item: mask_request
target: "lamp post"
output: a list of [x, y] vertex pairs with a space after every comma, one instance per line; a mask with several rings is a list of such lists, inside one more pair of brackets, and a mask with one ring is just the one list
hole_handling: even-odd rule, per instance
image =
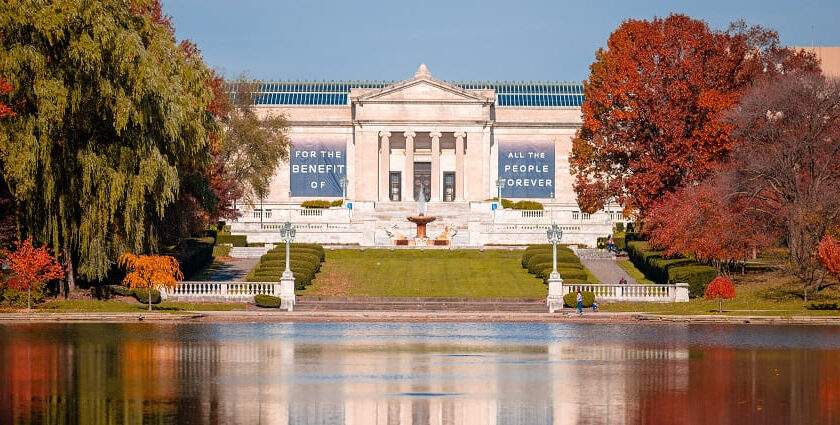
[[340, 180], [340, 184], [342, 189], [342, 206], [346, 206], [346, 190], [349, 182], [346, 176], [344, 174]]
[[286, 244], [286, 251], [285, 270], [282, 274], [279, 288], [275, 287], [275, 294], [279, 294], [281, 300], [281, 304], [280, 308], [292, 311], [295, 303], [294, 282], [294, 275], [290, 268], [290, 244], [295, 238], [296, 230], [292, 225], [290, 221], [286, 221], [280, 228], [280, 234], [281, 238]]
[[499, 203], [499, 209], [503, 209], [502, 202], [502, 190], [505, 186], [505, 179], [500, 177], [496, 181], [497, 190], [498, 196], [497, 198]]
[[556, 248], [558, 243], [562, 240], [563, 232], [557, 224], [552, 223], [551, 227], [546, 230], [548, 242], [552, 244], [553, 248], [553, 266], [551, 274], [550, 279], [560, 278], [559, 274], [557, 271], [557, 252]]
[[291, 222], [287, 221], [280, 229], [281, 239], [285, 242], [286, 246], [286, 251], [285, 270], [282, 276], [283, 279], [290, 278], [294, 279], [292, 271], [290, 269], [290, 243], [294, 240], [296, 232], [296, 228], [292, 227]]
[[551, 313], [562, 308], [563, 302], [563, 281], [557, 270], [557, 244], [561, 241], [563, 234], [562, 228], [553, 222], [546, 232], [548, 242], [552, 244], [553, 248], [553, 268], [548, 280], [548, 289], [547, 304]]

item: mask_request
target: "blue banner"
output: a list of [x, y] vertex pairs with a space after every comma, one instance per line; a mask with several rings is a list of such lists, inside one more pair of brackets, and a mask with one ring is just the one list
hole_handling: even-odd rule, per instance
[[499, 140], [499, 177], [505, 180], [505, 186], [502, 190], [502, 198], [551, 198], [555, 192], [554, 184], [555, 180], [554, 163], [554, 141], [523, 141]]
[[298, 197], [342, 197], [341, 179], [346, 175], [346, 143], [341, 140], [294, 140], [290, 152], [290, 186], [291, 196]]

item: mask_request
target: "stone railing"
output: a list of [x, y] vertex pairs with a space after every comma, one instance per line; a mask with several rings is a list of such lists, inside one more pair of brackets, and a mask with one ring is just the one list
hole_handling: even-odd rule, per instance
[[594, 293], [596, 301], [617, 302], [686, 302], [689, 300], [687, 283], [680, 283], [664, 285], [653, 285], [631, 284], [624, 285], [614, 284], [569, 284], [563, 283], [561, 291], [562, 295], [579, 291], [586, 291]]
[[186, 281], [177, 283], [174, 288], [161, 291], [162, 298], [166, 300], [202, 302], [254, 302], [254, 296], [260, 294], [276, 296], [280, 296], [280, 282], [257, 282], [209, 281]]

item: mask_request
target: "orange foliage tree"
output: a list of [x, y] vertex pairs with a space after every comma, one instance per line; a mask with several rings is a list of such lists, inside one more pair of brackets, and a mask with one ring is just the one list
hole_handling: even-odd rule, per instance
[[574, 186], [580, 207], [590, 213], [602, 208], [607, 200], [612, 199], [644, 215], [651, 204], [662, 196], [706, 177], [729, 155], [733, 143], [729, 137], [733, 125], [726, 120], [728, 111], [736, 104], [743, 92], [758, 76], [793, 68], [819, 70], [815, 57], [779, 47], [777, 33], [759, 27], [747, 28], [743, 24], [735, 25], [728, 31], [711, 30], [705, 22], [682, 15], [671, 15], [666, 18], [624, 21], [610, 36], [606, 48], [598, 49], [588, 80], [584, 82], [583, 126], [574, 141], [570, 163], [575, 179]]
[[130, 253], [126, 253], [121, 256], [119, 260], [119, 264], [127, 273], [123, 280], [123, 284], [130, 288], [147, 288], [148, 292], [148, 310], [152, 311], [152, 294], [150, 290], [163, 287], [166, 288], [173, 288], [176, 284], [178, 280], [182, 280], [183, 276], [179, 264], [175, 258], [170, 256], [148, 255], [135, 255]]
[[27, 290], [27, 307], [31, 310], [31, 293], [33, 289], [41, 289], [46, 282], [53, 279], [60, 279], [64, 277], [64, 271], [54, 257], [52, 251], [45, 245], [39, 248], [33, 247], [30, 238], [22, 242], [18, 242], [16, 250], [8, 256], [9, 267], [15, 275], [5, 283], [14, 290]]
[[717, 277], [710, 282], [705, 291], [704, 298], [708, 300], [714, 299], [718, 299], [719, 303], [719, 312], [722, 312], [722, 299], [731, 299], [736, 297], [734, 285], [731, 279], [721, 277]]
[[825, 236], [818, 245], [817, 250], [820, 261], [829, 273], [840, 279], [840, 242], [831, 236]]

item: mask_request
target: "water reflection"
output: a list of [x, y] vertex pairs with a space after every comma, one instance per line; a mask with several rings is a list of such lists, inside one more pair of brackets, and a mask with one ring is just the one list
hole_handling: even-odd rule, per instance
[[833, 328], [799, 328], [662, 325], [430, 324], [288, 324], [272, 325], [35, 324], [0, 327], [0, 423], [266, 423], [289, 424], [575, 424], [579, 423], [646, 424], [735, 423], [840, 423], [840, 330]]

